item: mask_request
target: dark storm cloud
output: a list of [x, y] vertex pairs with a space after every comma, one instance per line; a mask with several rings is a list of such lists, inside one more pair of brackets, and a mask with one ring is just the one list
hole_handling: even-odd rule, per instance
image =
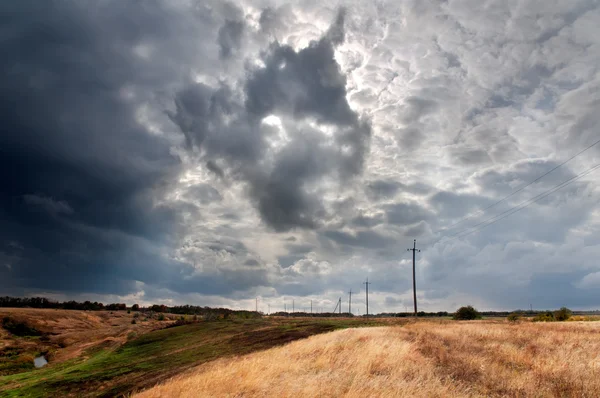
[[234, 51], [240, 48], [245, 25], [243, 21], [238, 21], [226, 20], [224, 25], [219, 29], [218, 36], [219, 54], [221, 58], [225, 59], [231, 57], [234, 53]]
[[[245, 101], [240, 103], [238, 94], [225, 84], [215, 89], [198, 83], [181, 91], [176, 98], [176, 111], [170, 114], [171, 120], [178, 125], [185, 136], [189, 147], [200, 148], [209, 162], [218, 163], [234, 178], [247, 183], [250, 198], [256, 205], [264, 222], [277, 231], [285, 231], [296, 227], [315, 228], [328, 216], [318, 194], [311, 193], [306, 189], [307, 185], [317, 182], [326, 176], [334, 175], [341, 182], [358, 174], [362, 171], [372, 128], [351, 109], [346, 99], [346, 79], [334, 57], [334, 47], [344, 41], [344, 13], [340, 12], [331, 26], [321, 39], [298, 51], [289, 46], [273, 43], [262, 56], [264, 67], [249, 70], [249, 79], [244, 83]], [[269, 150], [269, 142], [276, 133], [273, 127], [261, 123], [264, 118], [273, 114], [283, 119], [291, 139], [286, 145], [273, 155], [274, 165], [269, 169], [262, 162]], [[326, 139], [324, 133], [305, 123], [312, 120], [335, 129], [333, 146], [318, 145]]]
[[462, 217], [474, 211], [484, 207], [492, 203], [491, 201], [479, 196], [466, 194], [459, 194], [451, 192], [443, 191], [432, 196], [429, 200], [430, 205], [440, 214], [450, 217]]
[[366, 230], [368, 231], [359, 231], [354, 235], [345, 232], [333, 230], [323, 232], [323, 235], [335, 242], [342, 245], [376, 249], [387, 247], [395, 243], [394, 239], [382, 235], [374, 231]]
[[419, 120], [423, 117], [435, 111], [438, 107], [438, 103], [435, 101], [430, 99], [413, 96], [404, 100], [404, 104], [401, 108], [401, 112], [400, 114], [401, 120], [407, 124], [413, 123]]
[[208, 184], [199, 184], [191, 187], [185, 192], [185, 197], [192, 200], [196, 200], [202, 204], [208, 204], [214, 202], [219, 202], [223, 199], [222, 196], [217, 189]]
[[379, 214], [372, 216], [368, 216], [360, 215], [351, 220], [351, 225], [358, 227], [365, 227], [369, 228], [383, 223], [385, 219], [383, 214], [379, 213]]
[[416, 195], [425, 195], [430, 193], [434, 189], [426, 184], [420, 183], [404, 184], [398, 181], [390, 180], [377, 180], [366, 183], [366, 195], [372, 200], [393, 199], [396, 194], [401, 192], [405, 192]]
[[481, 165], [492, 162], [488, 154], [485, 150], [481, 149], [477, 149], [463, 148], [457, 147], [455, 148], [450, 148], [449, 150], [451, 158], [457, 163], [463, 165], [467, 166], [474, 165]]
[[367, 189], [367, 195], [375, 199], [388, 198], [393, 198], [398, 191], [403, 185], [399, 182], [391, 180], [390, 181], [382, 180], [377, 180], [368, 183], [366, 187]]
[[388, 223], [398, 225], [408, 225], [429, 219], [430, 213], [418, 205], [413, 203], [394, 203], [396, 204], [384, 206]]
[[[168, 36], [167, 22], [172, 14], [155, 2], [147, 2], [144, 8], [132, 2], [113, 2], [84, 6], [77, 2], [49, 2], [21, 1], [0, 4], [0, 39], [1, 63], [0, 89], [3, 94], [0, 99], [0, 169], [2, 184], [0, 195], [0, 241], [14, 241], [24, 248], [11, 270], [3, 268], [0, 287], [12, 282], [12, 289], [27, 288], [124, 294], [133, 290], [135, 279], [157, 284], [164, 277], [164, 269], [181, 267], [176, 263], [167, 261], [156, 247], [167, 237], [178, 217], [172, 208], [155, 204], [153, 199], [178, 170], [179, 161], [169, 154], [169, 144], [163, 139], [148, 133], [135, 119], [135, 105], [123, 98], [123, 88], [136, 87], [140, 95], [145, 95], [146, 85], [159, 79], [160, 63], [144, 64], [133, 50], [140, 42]], [[158, 242], [154, 247], [145, 241]]]

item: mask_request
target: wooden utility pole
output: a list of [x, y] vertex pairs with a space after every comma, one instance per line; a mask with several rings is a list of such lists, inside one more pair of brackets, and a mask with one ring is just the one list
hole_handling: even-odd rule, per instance
[[366, 317], [368, 318], [369, 313], [368, 306], [368, 287], [370, 283], [368, 281], [368, 277], [366, 281], [366, 282], [362, 283], [366, 285]]
[[417, 317], [417, 301], [416, 286], [415, 265], [415, 258], [416, 252], [420, 252], [420, 250], [416, 249], [416, 238], [412, 249], [407, 249], [408, 251], [412, 251], [413, 253], [413, 288], [414, 308], [414, 316]]
[[310, 301], [311, 305], [310, 306], [311, 310], [310, 311], [312, 316], [313, 307], [312, 304], [313, 304], [312, 301], [313, 300]]
[[350, 290], [349, 293], [349, 309], [348, 313], [351, 314], [351, 304], [352, 290]]
[[339, 306], [339, 313], [341, 316], [341, 308], [342, 306], [341, 301], [341, 297], [340, 297], [338, 302]]

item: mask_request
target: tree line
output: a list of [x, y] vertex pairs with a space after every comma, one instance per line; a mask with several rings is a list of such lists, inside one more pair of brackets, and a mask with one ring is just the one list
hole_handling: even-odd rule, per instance
[[135, 311], [178, 314], [183, 315], [218, 316], [225, 318], [231, 317], [242, 318], [253, 318], [262, 316], [255, 311], [233, 310], [226, 308], [215, 308], [189, 305], [171, 306], [156, 304], [146, 307], [135, 304], [129, 307], [124, 303], [118, 303], [104, 304], [100, 302], [90, 302], [92, 301], [78, 302], [73, 300], [61, 302], [52, 300], [42, 297], [24, 297], [26, 298], [4, 296], [0, 298], [0, 307], [23, 308], [40, 308], [74, 310], [95, 311], [105, 310], [112, 311]]

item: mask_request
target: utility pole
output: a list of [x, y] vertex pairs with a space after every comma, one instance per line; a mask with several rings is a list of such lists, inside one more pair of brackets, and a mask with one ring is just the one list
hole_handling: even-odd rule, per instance
[[420, 252], [420, 250], [416, 249], [416, 238], [414, 241], [414, 245], [412, 249], [407, 249], [408, 251], [412, 251], [413, 253], [413, 288], [414, 308], [414, 316], [417, 317], [417, 301], [416, 286], [415, 265], [415, 256], [416, 252]]
[[339, 313], [341, 316], [341, 306], [342, 308], [341, 301], [341, 297], [340, 297], [338, 302], [339, 306]]
[[311, 310], [310, 311], [312, 316], [313, 307], [312, 306], [312, 300], [310, 302], [310, 306]]
[[350, 290], [349, 293], [349, 314], [351, 314], [351, 304], [352, 290]]
[[255, 311], [258, 313], [258, 298], [257, 296], [256, 301]]
[[369, 311], [368, 310], [368, 285], [372, 283], [369, 283], [368, 281], [368, 277], [366, 281], [366, 282], [362, 283], [366, 285], [366, 317], [368, 318]]

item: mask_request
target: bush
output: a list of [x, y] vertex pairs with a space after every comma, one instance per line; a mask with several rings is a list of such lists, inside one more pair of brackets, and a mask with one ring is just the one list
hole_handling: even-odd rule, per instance
[[565, 307], [563, 307], [558, 310], [554, 312], [554, 317], [556, 321], [567, 321], [572, 315], [572, 311]]
[[21, 321], [10, 317], [4, 317], [2, 323], [3, 328], [12, 334], [18, 336], [22, 337], [29, 336], [42, 336], [41, 332], [35, 328], [29, 325], [25, 321]]
[[136, 322], [137, 324], [136, 319], [132, 319], [131, 324], [136, 324]]
[[534, 322], [551, 322], [555, 321], [554, 313], [550, 311], [545, 311], [547, 312], [540, 313], [536, 315], [533, 319]]
[[138, 304], [134, 304], [131, 308], [131, 310], [135, 311], [139, 311], [139, 306]]
[[522, 314], [514, 312], [507, 316], [507, 320], [511, 322], [516, 322], [520, 320]]
[[160, 321], [164, 321], [165, 319], [165, 317], [163, 313], [159, 313], [157, 317], [157, 320]]
[[476, 309], [469, 305], [469, 306], [464, 307], [464, 306], [458, 309], [453, 316], [454, 321], [455, 320], [470, 320], [481, 319], [481, 315], [479, 313]]

